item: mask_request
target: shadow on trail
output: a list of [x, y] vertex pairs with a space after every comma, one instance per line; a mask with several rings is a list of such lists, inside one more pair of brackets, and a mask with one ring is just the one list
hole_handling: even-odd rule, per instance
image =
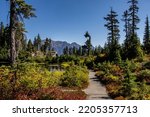
[[100, 83], [100, 85], [105, 86], [105, 85], [101, 83], [100, 79], [95, 76], [96, 77], [90, 79], [98, 83]]

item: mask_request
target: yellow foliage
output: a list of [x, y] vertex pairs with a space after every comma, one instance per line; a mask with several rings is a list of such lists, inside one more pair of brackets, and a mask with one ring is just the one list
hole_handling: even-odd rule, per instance
[[40, 88], [46, 88], [50, 86], [58, 86], [60, 83], [60, 79], [63, 74], [64, 73], [60, 71], [52, 72], [49, 71], [45, 68], [40, 67], [35, 64], [29, 65], [30, 64], [24, 66], [25, 68], [19, 70], [18, 72], [19, 80], [20, 84], [30, 89], [35, 88], [35, 89]]
[[61, 65], [62, 68], [65, 69], [70, 66], [70, 62], [63, 62]]

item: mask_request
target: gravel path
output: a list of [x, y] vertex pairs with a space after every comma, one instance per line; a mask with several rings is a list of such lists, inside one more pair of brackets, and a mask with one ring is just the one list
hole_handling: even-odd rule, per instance
[[95, 72], [91, 71], [89, 71], [89, 76], [90, 80], [89, 78], [90, 82], [89, 80], [89, 86], [84, 90], [87, 95], [87, 100], [110, 100], [110, 98], [107, 93], [105, 86], [103, 86], [97, 78], [96, 79]]

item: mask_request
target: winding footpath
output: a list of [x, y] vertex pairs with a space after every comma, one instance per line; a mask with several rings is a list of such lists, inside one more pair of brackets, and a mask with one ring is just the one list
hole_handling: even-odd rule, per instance
[[112, 99], [108, 96], [105, 86], [102, 85], [95, 75], [95, 72], [91, 71], [89, 71], [89, 86], [85, 89], [84, 90], [84, 91], [87, 95], [87, 100], [109, 100]]

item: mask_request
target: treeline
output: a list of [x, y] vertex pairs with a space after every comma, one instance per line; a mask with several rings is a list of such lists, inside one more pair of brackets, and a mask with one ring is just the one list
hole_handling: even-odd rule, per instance
[[9, 4], [9, 24], [5, 27], [2, 22], [1, 24], [0, 31], [0, 47], [1, 45], [0, 54], [0, 60], [7, 61], [13, 66], [15, 64], [20, 51], [25, 49], [25, 39], [24, 34], [26, 31], [24, 27], [23, 19], [28, 19], [35, 16], [34, 11], [36, 10], [32, 7], [33, 6], [26, 3], [25, 0], [7, 0]]
[[67, 55], [78, 55], [82, 56], [89, 55], [94, 55], [96, 56], [100, 54], [103, 56], [103, 61], [109, 61], [117, 63], [127, 59], [131, 60], [132, 59], [138, 58], [142, 59], [144, 55], [145, 54], [149, 54], [150, 52], [150, 36], [149, 19], [147, 15], [146, 17], [145, 26], [145, 30], [143, 36], [143, 43], [140, 42], [140, 38], [138, 36], [137, 30], [139, 30], [138, 25], [138, 24], [140, 21], [140, 19], [138, 15], [139, 8], [138, 5], [138, 0], [129, 0], [127, 3], [129, 4], [129, 8], [123, 12], [121, 21], [124, 22], [124, 28], [123, 30], [125, 34], [125, 38], [123, 43], [121, 45], [119, 42], [120, 38], [119, 19], [117, 18], [118, 14], [111, 8], [110, 11], [104, 19], [106, 22], [106, 24], [104, 25], [107, 29], [108, 30], [107, 41], [104, 46], [104, 47], [99, 46], [94, 48], [91, 43], [92, 39], [91, 36], [87, 31], [84, 36], [87, 39], [84, 45], [77, 49], [78, 48], [70, 48], [66, 47], [64, 50], [64, 54]]
[[111, 8], [110, 12], [108, 13], [106, 17], [104, 17], [104, 18], [106, 22], [105, 26], [108, 30], [109, 31], [108, 34], [107, 41], [105, 44], [104, 48], [104, 52], [106, 55], [108, 60], [110, 61], [114, 61], [119, 62], [123, 59], [123, 60], [130, 59], [138, 58], [142, 58], [144, 54], [149, 54], [150, 52], [150, 38], [149, 21], [148, 16], [146, 17], [145, 28], [144, 36], [143, 40], [143, 44], [140, 43], [140, 40], [138, 36], [137, 31], [139, 29], [138, 26], [137, 26], [140, 21], [140, 19], [138, 15], [139, 8], [138, 5], [138, 0], [128, 0], [129, 8], [124, 12], [122, 16], [122, 21], [124, 22], [124, 26], [125, 38], [123, 45], [119, 44], [120, 35], [119, 32], [120, 32], [119, 27], [119, 21], [117, 18], [118, 14]]
[[9, 43], [9, 27], [7, 26], [5, 27], [2, 21], [0, 24], [0, 60], [4, 60], [2, 61], [6, 60], [4, 61], [8, 60], [8, 50], [10, 46]]
[[[1, 22], [0, 25], [0, 61], [2, 61], [6, 62], [10, 61], [10, 50], [11, 46], [10, 35], [10, 26], [8, 25], [5, 26], [3, 22]], [[16, 24], [16, 28], [15, 43], [16, 53], [17, 59], [21, 51], [25, 51], [28, 50], [27, 47], [27, 40], [25, 34], [26, 31], [23, 24], [24, 23], [18, 22]]]
[[[25, 35], [26, 31], [24, 27], [23, 23], [19, 22], [17, 24], [17, 28], [15, 38], [16, 55], [17, 60], [18, 59], [21, 57], [21, 58], [26, 56], [31, 56], [32, 53], [37, 53], [35, 52], [39, 51], [44, 55], [48, 54], [49, 51], [54, 51], [53, 47], [52, 49], [51, 46], [51, 39], [47, 38], [42, 43], [42, 40], [39, 34], [36, 36], [35, 37], [33, 41], [30, 38], [27, 42], [27, 39]], [[10, 26], [8, 25], [5, 26], [3, 22], [1, 22], [0, 25], [0, 61], [7, 62], [9, 62], [10, 56]]]
[[[145, 29], [143, 41], [142, 45], [138, 36], [137, 31], [139, 29], [137, 25], [140, 21], [138, 14], [139, 9], [138, 4], [138, 0], [130, 0], [128, 1], [129, 7], [122, 15], [122, 19], [121, 19], [124, 23], [124, 27], [125, 37], [124, 41], [121, 45], [119, 42], [120, 36], [119, 31], [120, 33], [119, 26], [119, 21], [117, 18], [118, 14], [111, 8], [110, 12], [104, 18], [106, 22], [105, 26], [108, 30], [107, 42], [105, 44], [103, 48], [101, 46], [95, 47], [93, 47], [91, 42], [92, 38], [88, 31], [84, 35], [86, 39], [85, 44], [79, 47], [80, 48], [72, 47], [65, 47], [63, 50], [63, 54], [66, 55], [87, 56], [93, 55], [96, 56], [102, 54], [103, 54], [103, 60], [106, 61], [114, 61], [117, 63], [121, 61], [122, 60], [138, 58], [142, 58], [145, 54], [149, 54], [150, 52], [150, 39], [149, 20], [147, 15], [145, 23]], [[26, 58], [26, 56], [31, 56], [31, 52], [35, 54], [38, 50], [39, 51], [44, 55], [51, 55], [51, 51], [56, 51], [52, 48], [51, 43], [51, 39], [47, 38], [43, 42], [39, 34], [33, 39], [33, 42], [30, 38], [27, 42], [27, 39], [25, 35], [26, 31], [24, 25], [20, 19], [19, 21], [19, 14], [17, 14], [17, 18], [15, 19], [16, 16], [10, 16], [10, 24], [6, 26], [4, 26], [3, 22], [1, 22], [0, 27], [0, 60], [3, 61], [8, 61], [8, 60], [12, 62], [11, 58], [12, 59]], [[10, 1], [13, 2], [11, 3], [16, 2], [15, 4], [19, 6], [20, 13], [21, 13], [24, 18], [27, 18], [35, 16], [34, 15], [33, 11], [36, 9], [33, 9], [31, 5], [27, 5], [23, 0], [22, 3], [18, 1], [12, 0]], [[22, 4], [26, 5], [26, 12], [21, 10], [21, 6]], [[15, 8], [13, 9], [10, 8], [10, 11], [16, 10]], [[14, 27], [10, 25], [13, 23]], [[29, 16], [24, 16], [27, 14]], [[16, 53], [14, 54], [11, 53]], [[16, 56], [14, 57], [11, 56]]]
[[63, 50], [63, 54], [65, 55], [69, 55], [84, 56], [95, 55], [95, 56], [101, 53], [102, 49], [102, 47], [100, 45], [95, 47], [92, 46], [91, 40], [91, 36], [88, 31], [87, 31], [84, 36], [85, 36], [86, 40], [84, 45], [80, 46], [79, 48], [75, 47], [70, 47], [66, 46]]
[[[58, 53], [52, 47], [52, 41], [50, 38], [42, 39], [39, 33], [35, 38], [34, 36], [33, 42], [31, 39], [27, 39], [25, 33], [28, 31], [26, 31], [23, 23], [19, 22], [17, 24], [17, 28], [15, 38], [16, 56], [17, 61], [18, 59], [22, 59], [21, 60], [28, 58], [26, 57], [31, 57], [34, 53], [35, 57], [38, 53], [39, 56], [47, 56], [52, 57], [51, 53], [54, 52]], [[87, 31], [84, 36], [87, 40], [86, 39], [85, 45], [81, 46], [78, 48], [74, 46], [75, 47], [70, 47], [66, 46], [63, 50], [63, 55], [71, 56], [70, 55], [80, 56], [95, 55], [95, 56], [99, 54], [103, 51], [103, 49], [100, 45], [96, 47], [93, 47], [91, 43], [91, 37], [89, 33]], [[3, 22], [1, 22], [0, 29], [0, 61], [7, 62], [9, 62], [10, 56], [10, 42], [9, 37], [10, 39], [10, 27], [9, 25], [5, 26]]]

